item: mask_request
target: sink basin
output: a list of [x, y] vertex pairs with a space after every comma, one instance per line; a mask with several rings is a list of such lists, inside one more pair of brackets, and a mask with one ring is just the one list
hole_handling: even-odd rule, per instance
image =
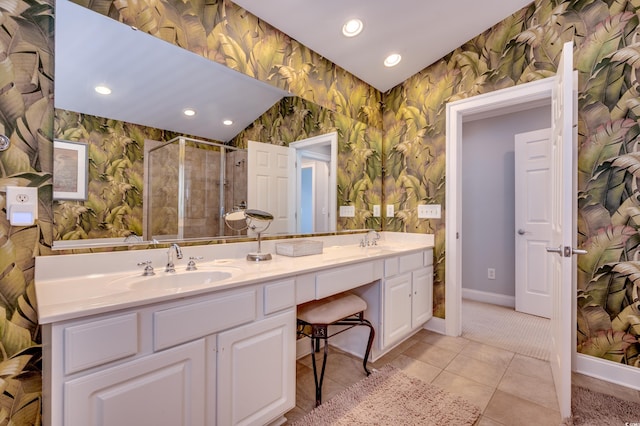
[[153, 276], [144, 277], [139, 275], [134, 277], [129, 277], [117, 284], [122, 285], [132, 290], [147, 289], [175, 289], [209, 285], [216, 282], [231, 278], [237, 272], [236, 268], [227, 268], [201, 269], [194, 271], [181, 271], [174, 273], [168, 273], [160, 272]]

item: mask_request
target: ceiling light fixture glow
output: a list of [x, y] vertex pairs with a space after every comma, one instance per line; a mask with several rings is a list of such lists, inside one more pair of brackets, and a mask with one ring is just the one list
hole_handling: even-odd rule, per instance
[[354, 37], [358, 35], [362, 31], [363, 27], [363, 22], [358, 19], [351, 19], [344, 24], [342, 30], [343, 35], [347, 37]]
[[187, 108], [183, 110], [183, 114], [186, 116], [190, 117], [196, 115], [196, 111], [190, 108]]
[[393, 53], [388, 56], [384, 61], [384, 65], [387, 67], [391, 67], [395, 66], [400, 63], [401, 59], [401, 55], [396, 53]]
[[112, 92], [110, 88], [104, 85], [99, 85], [94, 88], [94, 89], [96, 92], [102, 95], [108, 95]]
[[233, 124], [233, 121], [229, 119], [225, 119], [223, 122], [224, 125], [229, 126]]

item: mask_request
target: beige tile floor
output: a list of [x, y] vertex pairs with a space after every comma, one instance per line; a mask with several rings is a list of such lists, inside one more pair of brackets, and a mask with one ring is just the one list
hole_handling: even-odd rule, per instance
[[[488, 345], [474, 342], [461, 337], [450, 337], [422, 330], [370, 366], [377, 369], [388, 363], [401, 369], [407, 374], [412, 375], [462, 397], [481, 408], [482, 414], [476, 425], [480, 426], [503, 425], [557, 425], [561, 424], [549, 363]], [[327, 400], [352, 384], [366, 377], [362, 367], [361, 360], [331, 347], [328, 359], [323, 388], [323, 401]], [[297, 361], [297, 406], [285, 415], [290, 423], [314, 408], [315, 397], [310, 355]], [[573, 383], [598, 391], [640, 403], [640, 392], [574, 373]]]

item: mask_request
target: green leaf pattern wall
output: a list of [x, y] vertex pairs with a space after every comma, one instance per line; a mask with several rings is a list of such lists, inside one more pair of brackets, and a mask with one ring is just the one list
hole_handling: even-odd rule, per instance
[[370, 228], [381, 229], [380, 218], [372, 217], [372, 205], [382, 205], [382, 191], [380, 171], [382, 166], [382, 130], [315, 104], [298, 97], [285, 97], [266, 112], [255, 122], [234, 138], [231, 142], [235, 146], [246, 148], [248, 140], [288, 146], [292, 142], [332, 132], [338, 132], [338, 154], [337, 179], [338, 205], [354, 205], [356, 214], [353, 218], [337, 217], [337, 230], [344, 230]]
[[[638, 136], [640, 111], [638, 97], [640, 48], [638, 27], [640, 2], [591, 0], [558, 2], [538, 0], [462, 46], [447, 56], [384, 95], [384, 203], [393, 203], [399, 214], [385, 224], [387, 230], [421, 231], [424, 226], [413, 214], [417, 203], [444, 203], [445, 139], [445, 103], [451, 101], [555, 75], [563, 42], [574, 40], [574, 62], [579, 74], [579, 149], [578, 220], [579, 246], [588, 250], [590, 254], [578, 257], [578, 352], [639, 367], [640, 303], [638, 296], [640, 283], [639, 220], [640, 209]], [[436, 235], [434, 309], [435, 316], [444, 317], [444, 219], [430, 224]]]
[[[575, 61], [579, 74], [579, 244], [591, 253], [579, 260], [578, 329], [577, 346], [580, 352], [638, 367], [640, 257], [638, 232], [640, 211], [638, 137], [639, 133], [638, 68], [640, 58], [638, 0], [579, 0], [565, 1], [539, 0], [455, 50], [441, 60], [384, 95], [229, 2], [221, 0], [212, 2], [87, 0], [84, 5], [264, 81], [374, 128], [384, 129], [382, 140], [383, 184], [381, 193], [366, 192], [371, 203], [394, 204], [398, 214], [383, 224], [385, 229], [436, 233], [436, 260], [435, 314], [444, 316], [444, 220], [418, 221], [413, 212], [419, 202], [444, 203], [445, 137], [445, 102], [554, 75], [562, 42], [573, 39], [575, 43]], [[53, 122], [53, 3], [49, 0], [19, 0], [0, 4], [0, 57], [0, 130], [12, 139], [11, 149], [0, 154], [0, 186], [11, 184], [38, 186], [40, 201], [38, 226], [10, 227], [6, 220], [4, 198], [0, 196], [0, 259], [1, 359], [3, 393], [0, 402], [0, 424], [40, 424], [40, 379], [41, 341], [36, 321], [33, 282], [34, 256], [51, 253], [52, 227], [51, 177]], [[377, 171], [364, 168], [344, 177], [343, 188]], [[367, 148], [352, 157], [355, 163], [372, 157]], [[360, 148], [360, 135], [349, 142]]]

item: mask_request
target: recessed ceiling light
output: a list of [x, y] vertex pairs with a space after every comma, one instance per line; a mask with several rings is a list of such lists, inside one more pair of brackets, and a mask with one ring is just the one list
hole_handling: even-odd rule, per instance
[[108, 95], [112, 92], [110, 88], [104, 85], [99, 85], [95, 87], [95, 91], [100, 94], [104, 95]]
[[401, 55], [396, 53], [393, 53], [388, 56], [384, 61], [384, 65], [388, 67], [392, 67], [397, 65], [401, 60]]
[[192, 116], [196, 115], [196, 111], [190, 108], [187, 108], [183, 110], [183, 114], [186, 116]]
[[233, 124], [233, 121], [229, 119], [225, 119], [223, 122], [223, 124], [229, 126]]
[[357, 35], [361, 32], [363, 28], [363, 24], [361, 20], [357, 19], [351, 19], [344, 24], [342, 30], [343, 35], [347, 37], [353, 37]]

